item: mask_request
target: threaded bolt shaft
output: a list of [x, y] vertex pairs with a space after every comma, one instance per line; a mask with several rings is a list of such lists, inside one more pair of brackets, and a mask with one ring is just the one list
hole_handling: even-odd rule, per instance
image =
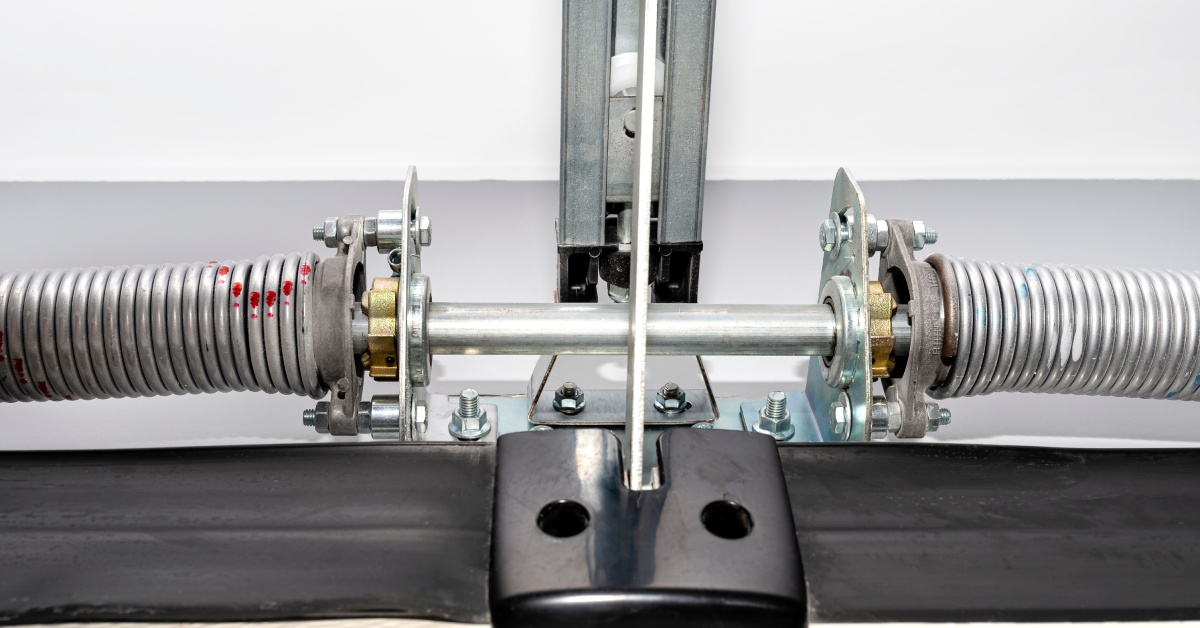
[[781, 420], [785, 418], [787, 413], [787, 399], [785, 393], [780, 391], [770, 392], [767, 398], [767, 404], [765, 410], [765, 415], [769, 418], [775, 420]]
[[928, 226], [925, 230], [925, 241], [927, 245], [936, 243], [938, 239], [938, 232], [934, 229]]
[[303, 424], [308, 427], [314, 427], [316, 422], [317, 414], [316, 409], [305, 409], [302, 414]]
[[952, 416], [951, 411], [945, 408], [940, 408], [939, 415], [939, 421], [940, 425], [948, 425], [951, 421]]
[[459, 402], [459, 413], [462, 418], [477, 418], [479, 415], [479, 400], [477, 391], [470, 389], [466, 389], [460, 393]]
[[319, 224], [313, 228], [312, 234], [315, 241], [323, 241], [325, 238], [325, 224]]

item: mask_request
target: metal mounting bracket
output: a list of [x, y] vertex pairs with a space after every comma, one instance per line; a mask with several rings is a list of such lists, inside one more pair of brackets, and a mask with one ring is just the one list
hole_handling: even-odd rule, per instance
[[[825, 255], [821, 274], [820, 299], [834, 307], [839, 319], [840, 330], [835, 355], [827, 362], [819, 358], [811, 358], [806, 385], [806, 395], [822, 437], [825, 441], [870, 440], [871, 436], [868, 422], [871, 397], [870, 343], [868, 322], [869, 259], [866, 204], [862, 191], [849, 172], [843, 168], [836, 174], [829, 217], [840, 224], [841, 235]], [[849, 400], [849, 407], [844, 409], [850, 423], [838, 431], [831, 423], [831, 408], [845, 392]], [[831, 368], [841, 373], [830, 374]], [[836, 380], [829, 384], [827, 377]]]

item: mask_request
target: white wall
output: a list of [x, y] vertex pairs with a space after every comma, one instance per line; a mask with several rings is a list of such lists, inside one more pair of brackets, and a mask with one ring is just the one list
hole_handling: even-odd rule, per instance
[[[399, 178], [408, 163], [420, 164], [425, 179], [556, 179], [559, 153], [560, 3], [556, 0], [455, 1], [131, 0], [0, 0], [0, 180], [274, 180]], [[852, 0], [722, 0], [719, 6], [708, 175], [714, 179], [829, 179], [839, 165], [851, 166], [860, 178], [1200, 178], [1200, 3], [1177, 0], [1004, 0], [1000, 2]]]

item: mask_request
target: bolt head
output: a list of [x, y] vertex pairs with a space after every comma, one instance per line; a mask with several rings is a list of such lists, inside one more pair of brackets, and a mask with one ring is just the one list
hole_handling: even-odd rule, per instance
[[828, 218], [820, 225], [819, 236], [819, 242], [823, 251], [828, 252], [832, 252], [839, 242], [840, 231], [839, 227], [832, 218]]
[[428, 406], [426, 401], [422, 400], [418, 400], [414, 402], [413, 413], [413, 420], [415, 429], [419, 433], [425, 433], [428, 427]]
[[432, 230], [430, 217], [424, 216], [420, 216], [413, 226], [415, 239], [419, 245], [423, 247], [431, 245], [432, 237]]
[[830, 406], [829, 421], [831, 430], [835, 435], [843, 436], [849, 433], [851, 421], [848, 409], [839, 402], [835, 402]]

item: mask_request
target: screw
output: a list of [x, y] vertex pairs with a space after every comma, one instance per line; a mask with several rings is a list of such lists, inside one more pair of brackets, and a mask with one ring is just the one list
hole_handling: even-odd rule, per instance
[[580, 413], [585, 409], [586, 402], [586, 398], [582, 389], [573, 382], [565, 382], [556, 392], [553, 402], [553, 406], [555, 410], [563, 414], [570, 416]]
[[781, 391], [773, 391], [767, 397], [766, 404], [760, 409], [758, 418], [752, 428], [757, 432], [769, 435], [779, 441], [787, 440], [795, 434], [795, 428], [790, 417], [790, 412], [787, 407], [787, 398], [785, 393]]
[[951, 411], [945, 408], [941, 408], [939, 412], [939, 421], [940, 425], [947, 425], [950, 423], [952, 416]]
[[470, 388], [461, 392], [459, 396], [459, 406], [453, 413], [449, 429], [452, 435], [461, 440], [478, 440], [491, 431], [491, 426], [486, 412], [480, 409], [478, 392]]
[[681, 413], [687, 410], [689, 406], [686, 400], [686, 393], [675, 382], [668, 382], [657, 393], [654, 403], [654, 407], [660, 412], [668, 414], [676, 414]]
[[938, 239], [938, 234], [936, 230], [928, 226], [922, 221], [913, 221], [914, 235], [914, 241], [913, 250], [921, 250], [926, 246], [936, 243]]
[[303, 411], [302, 420], [303, 418], [303, 424], [308, 427], [315, 427], [317, 415], [316, 409], [307, 409]]
[[323, 241], [325, 237], [325, 228], [324, 223], [315, 226], [312, 232], [313, 240], [318, 241]]

